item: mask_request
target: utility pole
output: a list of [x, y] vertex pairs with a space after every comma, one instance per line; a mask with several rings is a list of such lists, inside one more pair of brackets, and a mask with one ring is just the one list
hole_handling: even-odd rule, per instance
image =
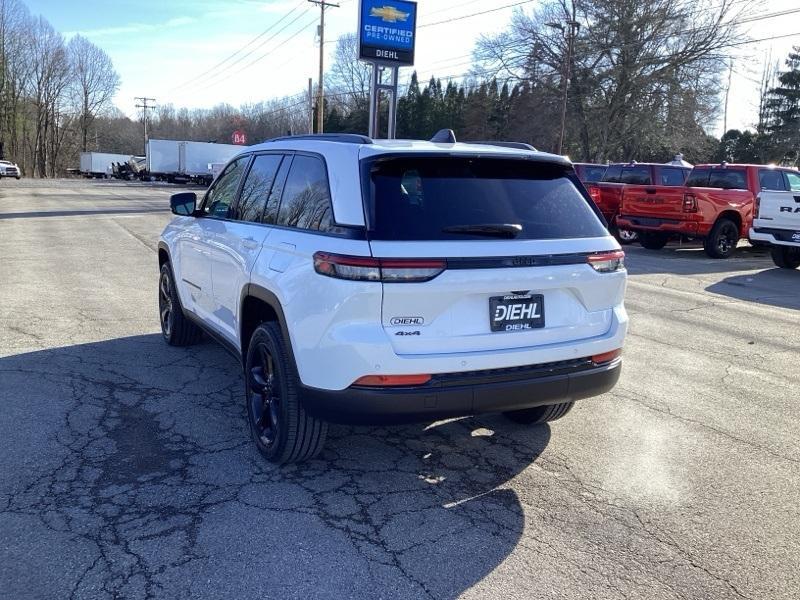
[[722, 135], [726, 135], [727, 131], [728, 108], [729, 104], [729, 94], [731, 86], [732, 81], [733, 65], [733, 59], [731, 56], [729, 66], [729, 70], [727, 86], [725, 94], [724, 114], [723, 123], [723, 128]]
[[309, 110], [308, 129], [309, 134], [313, 134], [314, 130], [314, 108], [313, 91], [313, 87], [312, 78], [308, 78], [308, 106]]
[[557, 154], [562, 154], [565, 134], [566, 114], [568, 99], [568, 92], [571, 75], [572, 58], [575, 38], [580, 27], [580, 23], [575, 20], [576, 15], [575, 7], [573, 3], [572, 19], [566, 22], [568, 29], [559, 23], [546, 23], [547, 26], [558, 29], [564, 33], [567, 39], [567, 54], [566, 63], [564, 67], [562, 102], [560, 124], [560, 130]]
[[144, 130], [144, 154], [146, 154], [147, 150], [148, 133], [147, 132], [147, 110], [155, 108], [157, 99], [145, 97], [135, 97], [135, 99], [141, 103], [135, 106], [142, 109]]
[[319, 62], [319, 71], [317, 103], [317, 133], [323, 133], [324, 129], [324, 40], [325, 18], [325, 9], [328, 7], [339, 7], [338, 4], [329, 3], [324, 0], [307, 0], [313, 4], [320, 5], [319, 45], [320, 43]]

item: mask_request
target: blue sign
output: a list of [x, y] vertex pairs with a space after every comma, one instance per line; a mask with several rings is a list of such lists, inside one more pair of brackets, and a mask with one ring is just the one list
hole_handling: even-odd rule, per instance
[[417, 6], [416, 2], [404, 0], [361, 0], [359, 27], [359, 57], [364, 60], [396, 66], [414, 64]]

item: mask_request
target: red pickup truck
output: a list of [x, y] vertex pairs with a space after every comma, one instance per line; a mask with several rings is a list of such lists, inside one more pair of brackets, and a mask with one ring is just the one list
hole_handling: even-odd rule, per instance
[[610, 229], [622, 244], [628, 244], [637, 240], [637, 234], [633, 231], [619, 226], [617, 220], [620, 204], [624, 189], [630, 185], [663, 186], [682, 186], [690, 172], [689, 168], [663, 164], [630, 162], [611, 164], [607, 167], [600, 182], [593, 184], [587, 184], [587, 190], [609, 224]]
[[641, 245], [649, 249], [662, 249], [674, 235], [703, 239], [705, 252], [713, 258], [728, 258], [733, 254], [740, 238], [747, 237], [752, 222], [755, 199], [762, 189], [777, 189], [784, 181], [781, 171], [798, 172], [794, 170], [772, 166], [722, 163], [695, 166], [682, 187], [642, 185], [626, 186], [621, 201], [617, 227], [639, 232]]

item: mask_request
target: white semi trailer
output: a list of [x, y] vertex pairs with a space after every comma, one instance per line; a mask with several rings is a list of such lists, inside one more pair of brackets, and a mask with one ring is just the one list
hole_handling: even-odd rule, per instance
[[109, 177], [112, 172], [112, 164], [117, 163], [126, 163], [131, 159], [132, 155], [110, 153], [92, 152], [80, 152], [80, 172], [87, 177]]
[[179, 153], [179, 167], [178, 172], [194, 181], [210, 184], [215, 176], [214, 165], [225, 164], [238, 153], [243, 150], [243, 146], [235, 145], [187, 141], [180, 144]]
[[229, 159], [242, 150], [243, 146], [189, 141], [150, 139], [147, 144], [146, 163], [146, 176], [151, 178], [176, 182], [192, 182], [210, 184], [214, 177], [213, 165], [221, 163], [227, 163]]

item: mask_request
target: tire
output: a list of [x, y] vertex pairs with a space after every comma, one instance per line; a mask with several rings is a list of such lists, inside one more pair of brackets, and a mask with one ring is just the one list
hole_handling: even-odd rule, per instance
[[715, 223], [710, 232], [704, 241], [704, 248], [707, 255], [713, 258], [720, 259], [726, 259], [732, 256], [736, 249], [739, 239], [739, 228], [733, 220], [726, 218], [721, 218]]
[[567, 414], [574, 406], [574, 402], [567, 402], [559, 404], [548, 405], [513, 411], [503, 412], [504, 416], [510, 420], [517, 423], [530, 425], [541, 424], [559, 419]]
[[273, 321], [258, 326], [252, 335], [248, 349], [245, 366], [247, 415], [251, 433], [258, 450], [267, 461], [277, 464], [299, 462], [313, 458], [321, 452], [327, 435], [328, 424], [309, 415], [303, 407], [299, 394], [299, 379], [292, 359], [288, 354], [285, 340], [278, 324]]
[[16, 176], [15, 178], [16, 180], [20, 180], [21, 178], [21, 176]]
[[669, 240], [669, 235], [662, 233], [642, 232], [639, 236], [639, 240], [642, 247], [651, 250], [659, 250], [665, 247]]
[[638, 233], [634, 231], [616, 228], [614, 230], [614, 236], [621, 245], [629, 245], [638, 241], [640, 237]]
[[163, 337], [167, 344], [174, 346], [186, 346], [199, 342], [202, 337], [202, 330], [185, 316], [177, 292], [171, 268], [169, 262], [161, 266], [159, 282], [159, 318]]
[[795, 248], [783, 246], [773, 246], [771, 250], [771, 254], [774, 264], [778, 267], [786, 269], [797, 269], [800, 265], [800, 248]]

